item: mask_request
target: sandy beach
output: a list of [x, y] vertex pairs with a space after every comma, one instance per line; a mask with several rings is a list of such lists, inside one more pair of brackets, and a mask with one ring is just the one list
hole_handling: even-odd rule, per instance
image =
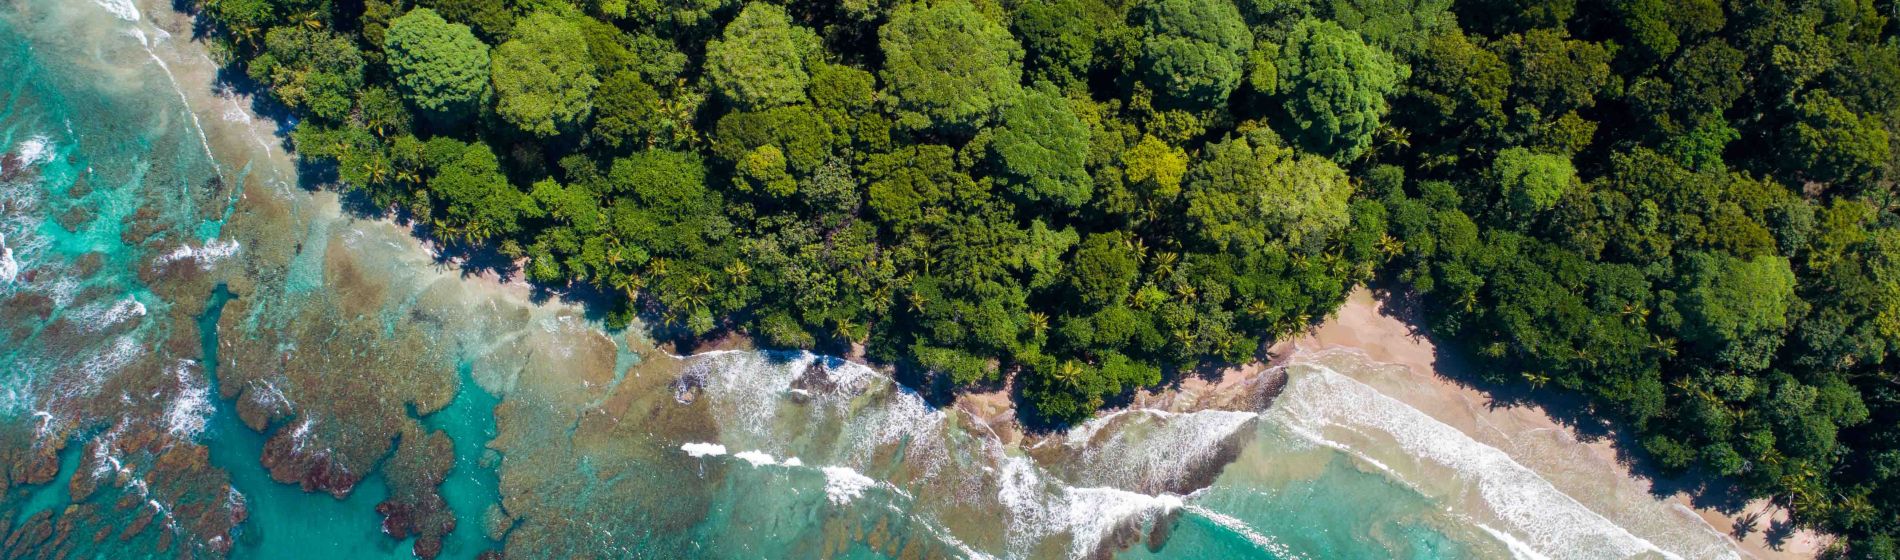
[[[1328, 320], [1302, 336], [1276, 343], [1270, 350], [1271, 360], [1228, 369], [1216, 378], [1190, 377], [1162, 390], [1138, 392], [1130, 408], [1187, 412], [1201, 410], [1258, 410], [1272, 405], [1261, 401], [1286, 385], [1288, 364], [1323, 364], [1464, 433], [1474, 440], [1501, 451], [1595, 513], [1638, 534], [1690, 531], [1711, 533], [1706, 539], [1731, 543], [1740, 557], [1766, 559], [1814, 558], [1830, 543], [1828, 536], [1786, 527], [1786, 513], [1763, 499], [1726, 507], [1702, 505], [1686, 490], [1658, 492], [1655, 488], [1685, 488], [1683, 480], [1653, 480], [1622, 459], [1613, 433], [1591, 437], [1538, 405], [1504, 402], [1449, 375], [1459, 365], [1443, 363], [1436, 347], [1369, 290], [1359, 289]], [[1024, 435], [1015, 420], [1007, 390], [960, 395], [956, 409], [991, 426], [1007, 442], [1046, 436]], [[1375, 367], [1339, 367], [1339, 363], [1372, 362]], [[1737, 532], [1747, 519], [1753, 530]]]
[[[1503, 405], [1487, 394], [1440, 373], [1445, 367], [1432, 343], [1391, 312], [1369, 291], [1360, 289], [1329, 319], [1306, 335], [1274, 345], [1275, 362], [1251, 364], [1228, 371], [1217, 380], [1192, 378], [1167, 391], [1138, 394], [1135, 407], [1181, 410], [1258, 408], [1257, 397], [1285, 379], [1275, 366], [1333, 352], [1356, 352], [1375, 362], [1403, 367], [1382, 370], [1401, 374], [1358, 379], [1488, 445], [1500, 449], [1606, 517], [1616, 518], [1621, 510], [1672, 510], [1701, 519], [1715, 532], [1733, 536], [1739, 520], [1753, 518], [1755, 528], [1736, 544], [1745, 555], [1766, 559], [1813, 557], [1827, 545], [1826, 536], [1798, 530], [1771, 544], [1766, 529], [1786, 514], [1759, 500], [1736, 512], [1694, 507], [1692, 497], [1681, 492], [1657, 498], [1651, 490], [1656, 485], [1621, 461], [1613, 438], [1585, 438], [1538, 405]], [[197, 52], [183, 39], [175, 43], [153, 40], [153, 58], [172, 61], [166, 70], [201, 118], [200, 129], [208, 129], [206, 149], [221, 152], [248, 152], [278, 168], [289, 168], [288, 157], [280, 143], [270, 142], [272, 124], [249, 115], [247, 97], [214, 88], [214, 64], [183, 55]], [[994, 426], [1013, 425], [1007, 392], [961, 395], [957, 408]], [[531, 299], [527, 285], [488, 274], [462, 275], [467, 282], [523, 300]], [[146, 20], [180, 38], [189, 37], [189, 20], [169, 10], [149, 9]], [[280, 189], [290, 184], [268, 185], [282, 178], [252, 175], [244, 179]], [[998, 429], [1005, 442], [1014, 443], [1020, 432]], [[1630, 496], [1645, 496], [1647, 503], [1627, 503]], [[728, 340], [721, 348], [744, 344]]]
[[[1751, 501], [1742, 510], [1726, 512], [1708, 507], [1695, 507], [1691, 496], [1682, 491], [1659, 497], [1652, 490], [1657, 484], [1633, 471], [1631, 466], [1621, 461], [1613, 437], [1586, 438], [1539, 406], [1501, 403], [1486, 393], [1440, 373], [1440, 368], [1456, 367], [1442, 363], [1434, 344], [1402, 319], [1387, 311], [1385, 302], [1361, 288], [1332, 317], [1307, 335], [1275, 345], [1273, 355], [1283, 360], [1297, 361], [1329, 352], [1357, 352], [1376, 362], [1404, 367], [1383, 369], [1394, 374], [1359, 379], [1488, 445], [1507, 452], [1515, 460], [1539, 472], [1560, 489], [1608, 518], [1628, 517], [1643, 509], [1664, 509], [1697, 516], [1717, 532], [1733, 538], [1740, 519], [1755, 519], [1754, 529], [1736, 543], [1743, 554], [1761, 559], [1812, 558], [1827, 546], [1827, 537], [1808, 531], [1793, 531], [1772, 545], [1767, 538], [1771, 524], [1784, 523], [1787, 515], [1764, 500]], [[1205, 380], [1185, 382], [1182, 391], [1220, 391]], [[1256, 365], [1236, 373], [1257, 375], [1266, 368]], [[1646, 496], [1651, 503], [1621, 503]], [[1224, 379], [1213, 385], [1231, 385], [1239, 381]]]

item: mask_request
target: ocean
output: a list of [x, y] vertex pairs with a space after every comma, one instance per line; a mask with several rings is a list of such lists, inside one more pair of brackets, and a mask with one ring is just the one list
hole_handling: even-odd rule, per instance
[[1408, 402], [1392, 367], [1347, 350], [1301, 354], [1282, 370], [1284, 386], [1270, 403], [1230, 410], [1181, 406], [1117, 411], [1058, 434], [1030, 435], [966, 408], [938, 408], [869, 367], [811, 353], [725, 350], [674, 357], [635, 330], [609, 332], [586, 309], [436, 258], [404, 228], [350, 211], [334, 191], [313, 188], [284, 150], [284, 123], [254, 118], [251, 98], [218, 84], [217, 68], [167, 1], [15, 0], [0, 9], [0, 314], [0, 558], [476, 558], [495, 553], [508, 558], [1741, 558], [1739, 550], [1692, 515], [1594, 473], [1566, 471], [1565, 443], [1533, 430], [1478, 434]]

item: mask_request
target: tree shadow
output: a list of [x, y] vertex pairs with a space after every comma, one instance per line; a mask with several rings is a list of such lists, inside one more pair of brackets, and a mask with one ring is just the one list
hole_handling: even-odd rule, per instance
[[1649, 453], [1621, 420], [1622, 412], [1598, 406], [1581, 393], [1553, 386], [1534, 387], [1525, 379], [1497, 373], [1499, 365], [1489, 363], [1474, 354], [1474, 350], [1430, 334], [1429, 310], [1423, 300], [1400, 283], [1385, 282], [1369, 287], [1380, 302], [1380, 313], [1406, 325], [1411, 336], [1432, 342], [1433, 354], [1431, 368], [1436, 375], [1464, 387], [1482, 392], [1488, 399], [1486, 407], [1493, 410], [1530, 406], [1538, 408], [1585, 443], [1608, 442], [1616, 455], [1616, 461], [1633, 476], [1649, 483], [1649, 493], [1658, 500], [1684, 495], [1693, 507], [1711, 509], [1728, 516], [1738, 516], [1753, 498], [1737, 481], [1696, 468], [1685, 471], [1673, 471], [1664, 467]]

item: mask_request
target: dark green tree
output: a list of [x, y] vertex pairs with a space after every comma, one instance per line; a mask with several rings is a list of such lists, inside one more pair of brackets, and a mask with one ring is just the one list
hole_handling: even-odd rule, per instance
[[418, 8], [392, 21], [385, 36], [384, 49], [387, 62], [405, 98], [425, 115], [446, 122], [458, 121], [483, 109], [491, 95], [489, 72], [489, 47], [476, 38], [467, 26], [446, 21], [429, 8]]
[[1284, 106], [1303, 146], [1341, 162], [1356, 159], [1368, 148], [1389, 106], [1386, 99], [1409, 75], [1409, 68], [1397, 62], [1387, 53], [1364, 42], [1358, 34], [1327, 21], [1305, 20], [1293, 28], [1275, 61], [1280, 87], [1284, 89]]
[[1253, 40], [1240, 13], [1231, 0], [1148, 0], [1138, 6], [1134, 15], [1143, 34], [1140, 50], [1140, 68], [1145, 84], [1167, 98], [1194, 107], [1209, 107], [1223, 104], [1230, 93], [1239, 85]]
[[1085, 168], [1091, 132], [1070, 107], [1071, 102], [1046, 83], [1041, 87], [1024, 89], [1022, 94], [1002, 112], [1002, 121], [990, 145], [1002, 173], [1016, 193], [1033, 202], [1049, 202], [1072, 208], [1080, 206], [1090, 200], [1092, 181]]

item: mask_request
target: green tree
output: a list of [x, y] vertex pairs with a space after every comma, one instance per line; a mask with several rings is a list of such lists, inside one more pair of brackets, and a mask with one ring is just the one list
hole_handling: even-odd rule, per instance
[[515, 27], [517, 18], [509, 3], [490, 0], [420, 0], [416, 3], [422, 7], [430, 8], [439, 13], [446, 20], [467, 25], [489, 41], [499, 41], [507, 39]]
[[805, 65], [820, 49], [816, 35], [808, 29], [793, 24], [783, 8], [772, 4], [753, 2], [748, 4], [724, 30], [723, 38], [707, 43], [706, 72], [712, 86], [726, 98], [742, 109], [752, 110], [803, 102], [810, 79]]
[[489, 47], [476, 38], [466, 25], [447, 22], [429, 8], [418, 8], [392, 21], [385, 35], [384, 49], [387, 62], [398, 86], [406, 99], [426, 115], [447, 122], [459, 120], [483, 108], [490, 97]]
[[1851, 183], [1868, 179], [1886, 164], [1891, 151], [1888, 129], [1875, 117], [1858, 115], [1824, 90], [1817, 90], [1808, 94], [1796, 108], [1797, 119], [1791, 130], [1789, 161], [1803, 175], [1823, 182], [1836, 183]]
[[1148, 86], [1167, 98], [1193, 107], [1220, 106], [1240, 82], [1253, 40], [1240, 13], [1231, 0], [1149, 0], [1137, 6], [1135, 16], [1143, 33], [1139, 52], [1142, 77]]
[[1795, 278], [1786, 257], [1760, 256], [1746, 260], [1719, 253], [1697, 252], [1687, 256], [1683, 265], [1688, 282], [1681, 296], [1681, 309], [1685, 320], [1684, 337], [1708, 348], [1723, 360], [1742, 368], [1754, 370], [1764, 368], [1781, 341], [1779, 334], [1788, 324], [1789, 310], [1795, 302]]
[[1576, 170], [1568, 158], [1559, 155], [1534, 153], [1518, 146], [1500, 152], [1492, 167], [1492, 172], [1499, 184], [1505, 199], [1516, 212], [1523, 213], [1536, 213], [1552, 208], [1564, 194], [1572, 190], [1577, 182]]
[[884, 55], [883, 78], [898, 113], [900, 123], [914, 129], [972, 130], [988, 122], [999, 106], [1016, 96], [1021, 74], [1022, 49], [1003, 26], [978, 11], [967, 0], [936, 0], [904, 3], [891, 12], [889, 22], [879, 29], [879, 44]]
[[540, 212], [533, 199], [510, 184], [501, 171], [500, 162], [486, 144], [477, 143], [468, 146], [438, 169], [435, 176], [428, 184], [431, 192], [441, 200], [445, 210], [437, 225], [450, 233], [472, 241], [514, 235], [522, 229], [521, 219], [537, 216]]
[[1187, 172], [1188, 156], [1181, 148], [1170, 145], [1152, 136], [1144, 136], [1122, 156], [1127, 180], [1140, 188], [1150, 196], [1163, 200], [1172, 199], [1180, 193], [1182, 182]]
[[1069, 208], [1079, 207], [1090, 199], [1092, 182], [1085, 167], [1089, 149], [1090, 131], [1071, 108], [1070, 102], [1045, 82], [1041, 87], [1024, 89], [1022, 95], [1002, 111], [1002, 121], [990, 145], [1002, 173], [1014, 191], [1031, 201], [1056, 203]]
[[253, 78], [270, 85], [272, 93], [290, 107], [307, 111], [316, 118], [331, 121], [340, 121], [349, 115], [357, 89], [363, 86], [365, 62], [359, 50], [349, 39], [326, 30], [315, 30], [298, 27], [278, 27], [266, 34], [264, 54], [251, 61], [250, 72]]
[[1206, 158], [1189, 171], [1186, 190], [1187, 214], [1199, 236], [1217, 248], [1253, 252], [1263, 250], [1270, 244], [1285, 243], [1295, 247], [1323, 241], [1346, 228], [1350, 219], [1349, 202], [1353, 189], [1343, 170], [1329, 160], [1282, 147], [1268, 134], [1257, 133], [1209, 145]]
[[1397, 62], [1387, 53], [1364, 42], [1358, 34], [1329, 21], [1306, 20], [1297, 24], [1287, 38], [1276, 61], [1280, 84], [1285, 94], [1284, 105], [1305, 147], [1341, 162], [1356, 159], [1370, 146], [1373, 135], [1388, 109], [1386, 98], [1409, 76], [1409, 68]]
[[1121, 302], [1128, 296], [1139, 276], [1139, 255], [1133, 249], [1133, 237], [1121, 232], [1111, 232], [1091, 235], [1078, 248], [1072, 260], [1074, 264], [1069, 274], [1070, 285], [1079, 301], [1086, 308], [1100, 308]]
[[578, 28], [565, 18], [546, 11], [538, 11], [516, 22], [513, 38], [497, 47], [493, 54], [491, 75], [498, 100], [496, 111], [503, 120], [532, 135], [544, 138], [553, 137], [573, 130], [588, 118], [593, 108], [592, 95], [598, 85], [594, 64], [589, 55], [584, 38]]
[[1031, 80], [1048, 81], [1065, 87], [1078, 84], [1085, 78], [1090, 67], [1100, 30], [1087, 11], [1093, 8], [1102, 8], [1080, 0], [1038, 0], [1022, 5], [1015, 14], [1011, 25], [1022, 38], [1027, 57], [1026, 63]]

